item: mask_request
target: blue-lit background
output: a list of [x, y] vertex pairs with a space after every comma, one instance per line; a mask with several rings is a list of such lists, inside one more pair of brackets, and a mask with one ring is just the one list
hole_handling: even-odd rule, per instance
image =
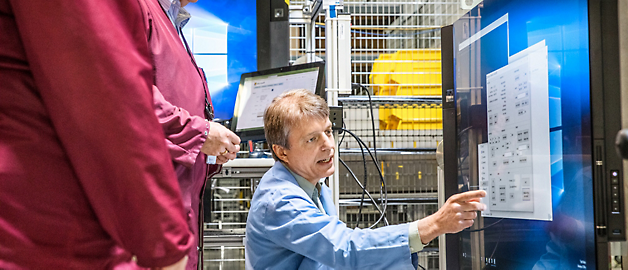
[[239, 0], [237, 1], [201, 1], [187, 5], [186, 10], [191, 13], [192, 17], [188, 24], [184, 27], [183, 31], [193, 51], [198, 65], [205, 71], [215, 113], [215, 117], [223, 120], [232, 118], [241, 74], [257, 70], [257, 33], [256, 0]]
[[[480, 135], [472, 130], [486, 124], [486, 119], [479, 120], [468, 114], [472, 103], [486, 108], [486, 75], [508, 64], [508, 52], [513, 55], [545, 39], [548, 50], [550, 142], [552, 184], [553, 222], [516, 219], [505, 219], [484, 231], [484, 245], [483, 256], [473, 252], [472, 236], [479, 236], [477, 232], [462, 232], [461, 268], [468, 269], [479, 263], [486, 269], [595, 269], [595, 260], [591, 158], [588, 10], [587, 0], [567, 0], [557, 1], [535, 0], [486, 0], [454, 24], [456, 93], [458, 107], [459, 175], [458, 183], [463, 187], [461, 191], [468, 189], [469, 180], [478, 177], [470, 175], [469, 165], [477, 163], [477, 157], [469, 156], [469, 150], [488, 139], [485, 129]], [[501, 17], [508, 12], [508, 24], [503, 24], [462, 51], [458, 51], [458, 44]], [[501, 219], [498, 218], [484, 218], [484, 227]]]

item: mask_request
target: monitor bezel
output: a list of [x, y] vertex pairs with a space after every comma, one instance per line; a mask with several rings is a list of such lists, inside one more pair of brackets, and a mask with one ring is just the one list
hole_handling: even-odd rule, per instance
[[262, 70], [242, 74], [241, 77], [233, 113], [233, 117], [230, 122], [229, 125], [230, 130], [240, 137], [241, 141], [258, 141], [265, 140], [264, 127], [243, 131], [236, 131], [236, 128], [238, 120], [237, 112], [239, 111], [240, 104], [240, 93], [244, 86], [244, 82], [248, 78], [263, 76], [307, 69], [316, 68], [319, 70], [317, 78], [315, 93], [325, 99], [325, 85], [324, 81], [325, 67], [325, 62], [317, 62], [302, 64], [288, 66]]

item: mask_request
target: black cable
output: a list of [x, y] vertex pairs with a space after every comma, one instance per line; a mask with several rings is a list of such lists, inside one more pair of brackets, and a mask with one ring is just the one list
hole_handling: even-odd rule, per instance
[[360, 147], [362, 155], [362, 158], [364, 170], [364, 186], [362, 189], [362, 196], [360, 202], [359, 210], [358, 212], [356, 228], [360, 226], [359, 225], [361, 221], [361, 216], [364, 200], [364, 196], [367, 190], [366, 191], [368, 177], [367, 170], [366, 159], [364, 149], [362, 145], [358, 143]]
[[[374, 120], [373, 105], [371, 95], [369, 89], [362, 85], [358, 83], [354, 83], [354, 85], [356, 85], [362, 89], [366, 91], [369, 98], [369, 105], [371, 117], [372, 127], [373, 142], [374, 156], [374, 162], [379, 163], [377, 156], [377, 152], [376, 141], [377, 140], [376, 136]], [[361, 198], [361, 203], [359, 209], [358, 224], [359, 226], [359, 220], [365, 195], [363, 190], [363, 192]], [[363, 185], [367, 186], [368, 175], [367, 174], [366, 165], [365, 168], [365, 184]], [[380, 197], [383, 192], [383, 188], [380, 184]]]
[[[364, 151], [363, 146], [359, 143], [361, 150], [364, 169], [365, 174], [365, 183], [363, 187], [353, 172], [346, 164], [343, 160], [339, 158], [339, 160], [351, 174], [355, 180], [362, 189], [362, 193], [363, 195], [361, 201], [360, 200], [359, 212], [358, 212], [356, 228], [359, 227], [361, 220], [361, 212], [363, 207], [364, 199], [364, 194], [367, 193], [373, 203], [379, 212], [382, 213], [374, 199], [366, 189], [367, 183], [367, 173], [366, 160]], [[346, 132], [343, 132], [343, 135], [341, 139], [338, 144], [339, 149], [346, 135]], [[343, 129], [347, 126], [343, 120], [343, 122]]]
[[[381, 171], [381, 168], [377, 162], [376, 164], [373, 154], [363, 141], [356, 135], [352, 132], [346, 129], [343, 129], [343, 131], [348, 133], [359, 143], [357, 144], [363, 145], [365, 149], [366, 149], [375, 165], [378, 171], [378, 173], [382, 182], [385, 188], [385, 181], [383, 175]], [[387, 198], [385, 198], [386, 200], [386, 204], [387, 202]]]
[[377, 155], [376, 138], [375, 126], [374, 123], [374, 118], [373, 107], [372, 98], [369, 89], [363, 85], [358, 83], [354, 83], [366, 91], [367, 94], [369, 99], [369, 105], [371, 116], [372, 128], [373, 142], [373, 146], [375, 158], [375, 159], [378, 163]]
[[[363, 208], [364, 198], [364, 193], [368, 193], [366, 189], [368, 177], [367, 174], [366, 160], [364, 150], [361, 144], [359, 144], [361, 150], [364, 169], [364, 175], [365, 179], [364, 181], [364, 185], [363, 187], [357, 178], [349, 168], [343, 161], [339, 159], [347, 169], [352, 175], [358, 184], [362, 189], [362, 197], [360, 201], [360, 204], [357, 218], [356, 227], [357, 228], [358, 228], [361, 221], [361, 213]], [[341, 139], [338, 144], [339, 149], [340, 148], [347, 132], [343, 132], [343, 135]], [[370, 197], [376, 207], [377, 207], [381, 215], [381, 211], [377, 205], [377, 204], [371, 196], [369, 193]], [[344, 120], [343, 122], [343, 130], [346, 126]]]
[[346, 129], [341, 129], [345, 132], [349, 133], [357, 142], [362, 144], [363, 145], [364, 145], [368, 152], [378, 171], [384, 192], [383, 212], [379, 219], [370, 227], [368, 228], [372, 228], [378, 224], [382, 220], [384, 220], [385, 224], [389, 226], [387, 219], [385, 218], [385, 214], [388, 202], [387, 193], [386, 183], [382, 173], [381, 168], [377, 162], [375, 162], [375, 158], [370, 150], [362, 140], [356, 135], [352, 132]]
[[369, 99], [369, 104], [371, 115], [372, 129], [373, 141], [373, 145], [374, 151], [375, 161], [378, 162], [376, 142], [376, 136], [374, 120], [373, 106], [372, 99], [370, 92], [365, 86], [361, 85], [366, 91], [368, 95]]
[[419, 264], [417, 262], [417, 264], [421, 269], [426, 270], [426, 268], [425, 268]]
[[[356, 228], [359, 227], [361, 220], [361, 214], [363, 207], [365, 194], [368, 194], [371, 199], [373, 203], [380, 213], [381, 216], [383, 212], [379, 208], [373, 198], [366, 189], [367, 185], [368, 175], [366, 164], [366, 160], [364, 150], [362, 144], [358, 143], [361, 149], [362, 156], [364, 169], [364, 176], [365, 178], [363, 187], [360, 182], [347, 165], [343, 163], [343, 165], [347, 168], [354, 178], [358, 184], [362, 189], [362, 197], [360, 201], [359, 211], [358, 212]], [[340, 147], [345, 137], [347, 132], [343, 132], [343, 136], [339, 142], [338, 147]], [[343, 122], [343, 130], [346, 126], [344, 120]], [[388, 225], [387, 219], [385, 217], [385, 224]], [[341, 162], [343, 161], [339, 159]]]
[[491, 227], [499, 223], [505, 219], [503, 218], [501, 218], [501, 219], [493, 223], [483, 227], [483, 228], [471, 230], [466, 229], [463, 231], [468, 232], [477, 232], [482, 231]]
[[[373, 105], [371, 95], [369, 89], [368, 89], [364, 86], [360, 84], [361, 87], [367, 92], [369, 99], [369, 105], [371, 116], [372, 127], [373, 143], [374, 154], [375, 162], [379, 164], [378, 156], [377, 158], [377, 153], [376, 140], [377, 140], [376, 136], [374, 120]], [[380, 185], [380, 199], [383, 192], [383, 187], [384, 186]], [[365, 175], [365, 186], [366, 186], [367, 175], [366, 177]], [[364, 199], [364, 192], [362, 195], [362, 202]], [[366, 167], [365, 169], [365, 173], [366, 175]]]
[[[380, 189], [380, 202], [383, 206], [384, 212], [381, 214], [379, 219], [372, 225], [368, 228], [374, 228], [383, 218], [385, 226], [390, 225], [385, 215], [385, 211], [387, 207], [388, 202], [386, 185], [385, 180], [381, 171], [381, 169], [371, 153], [369, 149], [363, 141], [357, 137], [355, 137], [359, 144], [363, 145], [367, 149], [372, 160], [377, 167], [381, 182]], [[364, 200], [364, 189], [363, 192], [359, 212], [361, 212], [362, 204]], [[367, 173], [365, 167], [365, 187], [368, 179]], [[382, 202], [382, 196], [385, 200]], [[386, 192], [382, 192], [383, 189]]]
[[[365, 190], [365, 188], [359, 181], [353, 172], [348, 166], [342, 159], [339, 159], [339, 161], [348, 171], [359, 186], [364, 190]], [[377, 204], [377, 203], [370, 193], [367, 190], [366, 192], [367, 196], [368, 196], [375, 207], [380, 214], [383, 213]]]

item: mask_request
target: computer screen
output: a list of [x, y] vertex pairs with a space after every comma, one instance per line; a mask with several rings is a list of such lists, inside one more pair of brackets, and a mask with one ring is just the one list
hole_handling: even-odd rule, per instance
[[243, 74], [240, 81], [240, 86], [237, 95], [234, 110], [234, 116], [231, 122], [231, 129], [240, 136], [242, 140], [260, 140], [264, 139], [264, 126], [263, 117], [265, 109], [268, 107], [274, 98], [287, 91], [297, 89], [305, 89], [317, 94], [322, 95], [324, 86], [323, 82], [324, 64], [323, 62], [297, 65]]
[[457, 106], [458, 192], [481, 189], [487, 191], [487, 197], [482, 200], [488, 207], [474, 228], [487, 228], [479, 231], [464, 230], [461, 234], [460, 269], [595, 269], [595, 245], [591, 158], [591, 128], [588, 0], [547, 1], [543, 0], [485, 0], [454, 24], [455, 96]]

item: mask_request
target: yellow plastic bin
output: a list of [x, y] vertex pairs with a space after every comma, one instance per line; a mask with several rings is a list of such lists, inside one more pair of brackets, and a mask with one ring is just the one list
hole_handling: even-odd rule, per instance
[[[415, 50], [401, 50], [391, 54], [381, 54], [375, 61], [370, 78], [375, 95], [420, 96], [435, 96], [440, 97], [442, 93], [441, 82], [441, 52], [437, 49], [419, 49]], [[440, 104], [423, 105], [413, 104], [398, 104], [379, 107], [380, 130], [431, 130], [442, 129], [442, 109]]]
[[416, 50], [401, 50], [391, 54], [382, 54], [376, 59], [369, 77], [372, 84], [382, 86], [373, 86], [375, 95], [392, 95], [415, 96], [440, 96], [442, 91], [441, 88], [441, 54], [439, 49], [418, 49]]
[[421, 105], [413, 104], [404, 104], [400, 105], [392, 105], [380, 107], [379, 112], [380, 130], [429, 130], [442, 129], [442, 108], [440, 104], [425, 104]]

